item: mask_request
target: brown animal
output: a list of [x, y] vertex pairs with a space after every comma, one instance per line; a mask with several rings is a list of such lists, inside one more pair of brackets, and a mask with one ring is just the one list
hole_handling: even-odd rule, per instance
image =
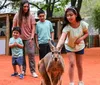
[[47, 54], [46, 54], [44, 58], [40, 60], [38, 65], [38, 69], [43, 79], [41, 82], [41, 85], [61, 85], [62, 81], [61, 78], [64, 71], [64, 62], [62, 56], [60, 55], [61, 49], [62, 48], [56, 48], [55, 45], [54, 47], [50, 41], [49, 41], [51, 52], [50, 52]]

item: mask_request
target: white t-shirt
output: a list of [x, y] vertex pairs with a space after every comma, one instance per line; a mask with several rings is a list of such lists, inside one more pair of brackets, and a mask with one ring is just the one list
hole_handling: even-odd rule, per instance
[[63, 32], [64, 32], [68, 35], [65, 42], [65, 48], [70, 51], [74, 51], [73, 52], [82, 50], [85, 46], [84, 40], [82, 40], [79, 44], [75, 44], [75, 41], [79, 38], [84, 34], [84, 31], [88, 31], [88, 25], [85, 21], [81, 20], [83, 21], [80, 21], [80, 23], [79, 27], [75, 28], [74, 28], [69, 25], [65, 26], [63, 30]]

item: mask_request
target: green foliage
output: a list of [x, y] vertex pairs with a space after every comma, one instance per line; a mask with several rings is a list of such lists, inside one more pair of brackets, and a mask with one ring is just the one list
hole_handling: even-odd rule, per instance
[[[70, 0], [40, 0], [40, 1], [32, 1], [32, 0], [30, 0], [30, 3], [31, 3], [31, 7], [35, 7], [37, 8], [40, 9], [41, 8], [45, 10], [49, 9], [49, 11], [47, 11], [47, 14], [51, 14], [51, 17], [52, 17], [52, 14], [53, 16], [63, 16], [64, 13], [64, 9], [66, 4], [68, 3], [68, 1], [70, 1]], [[9, 0], [13, 2], [12, 6], [13, 6], [13, 9], [18, 9], [19, 8], [19, 4], [21, 0]], [[55, 1], [54, 3], [53, 1]], [[50, 2], [50, 1], [52, 1]], [[48, 13], [49, 12], [49, 13]]]
[[20, 2], [22, 0], [8, 0], [13, 2], [12, 5], [13, 8], [11, 9], [15, 10], [19, 8]]
[[61, 0], [61, 2], [60, 0], [58, 4], [55, 4], [54, 9], [53, 16], [60, 17], [62, 17], [64, 14], [65, 7], [70, 0]]
[[100, 32], [100, 4], [98, 4], [94, 7], [92, 16], [93, 18], [93, 22], [96, 29], [99, 29], [99, 34]]
[[100, 4], [100, 0], [83, 0], [81, 10], [81, 15], [84, 17], [91, 16], [91, 15], [93, 12], [93, 10], [97, 3]]

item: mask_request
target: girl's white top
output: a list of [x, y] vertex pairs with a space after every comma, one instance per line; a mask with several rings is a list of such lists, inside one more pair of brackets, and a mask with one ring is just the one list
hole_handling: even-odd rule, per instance
[[75, 44], [75, 41], [82, 36], [83, 36], [85, 31], [88, 31], [88, 25], [85, 21], [81, 20], [83, 21], [80, 21], [80, 25], [76, 28], [74, 28], [69, 25], [65, 26], [63, 30], [63, 32], [67, 34], [67, 37], [65, 41], [65, 47], [67, 50], [75, 52], [78, 51], [82, 50], [85, 46], [85, 43], [83, 39], [79, 44]]

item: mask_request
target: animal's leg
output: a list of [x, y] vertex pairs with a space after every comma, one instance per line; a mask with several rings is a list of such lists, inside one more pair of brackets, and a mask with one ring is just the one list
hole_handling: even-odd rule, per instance
[[60, 78], [57, 85], [62, 85], [62, 81], [61, 78]]
[[51, 85], [53, 85], [53, 81], [52, 80], [51, 75], [48, 71], [47, 74], [48, 74], [50, 81]]
[[41, 74], [45, 73], [45, 69], [44, 71], [45, 68], [44, 65], [45, 67], [43, 60], [40, 60], [38, 64], [38, 69], [40, 73]]
[[43, 80], [42, 82], [41, 80], [41, 85], [46, 85]]
[[44, 61], [43, 60], [39, 61], [38, 68], [38, 69], [43, 79], [42, 83], [40, 84], [43, 85], [51, 85], [50, 82], [49, 78], [46, 71]]

